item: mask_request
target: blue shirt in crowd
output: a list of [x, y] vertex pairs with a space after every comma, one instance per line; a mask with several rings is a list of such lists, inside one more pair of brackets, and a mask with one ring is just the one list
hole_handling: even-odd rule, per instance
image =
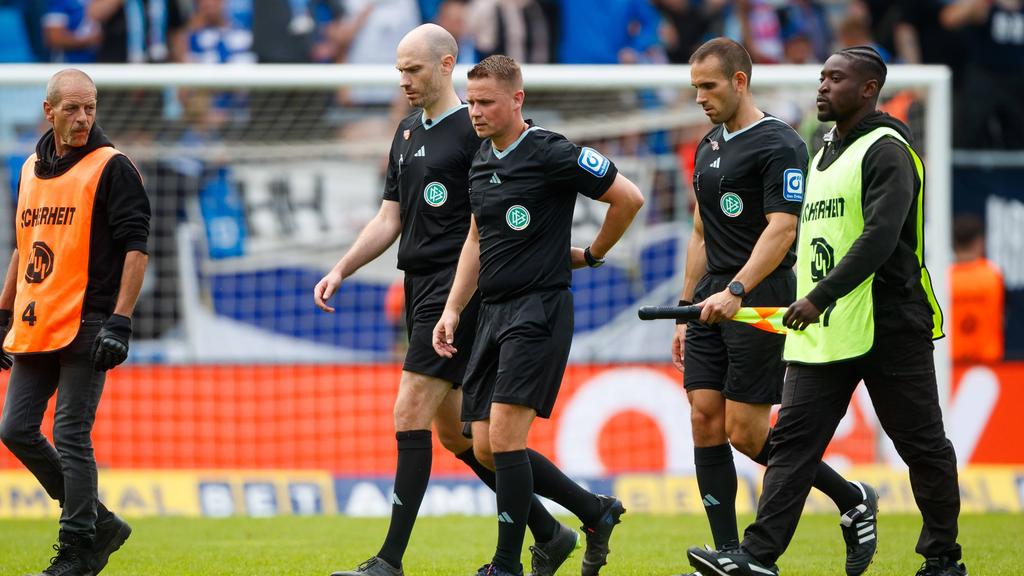
[[[89, 0], [49, 0], [48, 9], [43, 18], [43, 27], [63, 27], [77, 36], [86, 36], [97, 24], [86, 18], [85, 12]], [[53, 50], [52, 57], [54, 61], [73, 64], [94, 62], [96, 58], [97, 48], [92, 48], [73, 50]]]
[[648, 0], [606, 0], [598, 4], [590, 0], [561, 0], [561, 37], [559, 51], [559, 62], [567, 64], [614, 64], [619, 62], [619, 52], [624, 48], [630, 48], [642, 52], [659, 43], [658, 34], [659, 15]]

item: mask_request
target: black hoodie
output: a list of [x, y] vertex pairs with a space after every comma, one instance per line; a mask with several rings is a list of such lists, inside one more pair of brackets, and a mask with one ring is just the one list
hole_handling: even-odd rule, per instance
[[[930, 331], [932, 326], [931, 309], [921, 283], [921, 274], [915, 250], [925, 240], [917, 235], [918, 199], [921, 182], [918, 178], [913, 159], [906, 147], [895, 138], [883, 137], [870, 146], [862, 162], [862, 205], [864, 221], [863, 232], [836, 266], [806, 297], [821, 311], [859, 285], [871, 274], [875, 274], [872, 286], [874, 300], [876, 327], [896, 327]], [[912, 144], [910, 129], [900, 121], [884, 113], [876, 111], [865, 117], [841, 141], [834, 130], [827, 135], [823, 154], [818, 164], [811, 170], [824, 170], [846, 151], [855, 140], [879, 127], [891, 127]]]
[[[95, 311], [109, 314], [113, 311], [120, 285], [125, 255], [128, 251], [146, 252], [149, 232], [150, 204], [139, 173], [130, 160], [122, 154], [112, 157], [105, 167], [98, 184], [93, 207], [89, 256], [88, 281], [82, 314]], [[98, 125], [94, 125], [85, 146], [70, 149], [62, 156], [57, 156], [52, 129], [44, 134], [36, 146], [37, 160], [34, 167], [35, 176], [40, 179], [54, 178], [67, 172], [89, 153], [99, 148], [113, 146]]]

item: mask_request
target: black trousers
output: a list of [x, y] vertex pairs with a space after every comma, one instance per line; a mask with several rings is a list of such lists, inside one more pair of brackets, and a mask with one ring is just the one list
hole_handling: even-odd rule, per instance
[[774, 429], [767, 468], [755, 522], [746, 529], [742, 545], [759, 560], [771, 565], [785, 551], [795, 531], [818, 465], [860, 381], [864, 381], [880, 423], [908, 467], [914, 497], [923, 517], [923, 524], [916, 550], [922, 556], [960, 558], [960, 546], [956, 543], [960, 505], [957, 468], [954, 450], [945, 433], [937, 394], [932, 343], [928, 333], [907, 329], [883, 334], [876, 332], [876, 342], [871, 352], [861, 358], [827, 365], [789, 365], [778, 421]]
[[[92, 428], [105, 381], [105, 373], [93, 371], [91, 356], [92, 345], [103, 323], [103, 317], [88, 316], [81, 326], [78, 334], [69, 346], [57, 352], [17, 356], [13, 365], [0, 423], [0, 439], [37, 479], [50, 496], [62, 505], [61, 530], [92, 539], [94, 535], [98, 501], [97, 488], [97, 472], [91, 437]], [[56, 391], [57, 396], [53, 434], [54, 445], [50, 444], [39, 430], [48, 401]]]

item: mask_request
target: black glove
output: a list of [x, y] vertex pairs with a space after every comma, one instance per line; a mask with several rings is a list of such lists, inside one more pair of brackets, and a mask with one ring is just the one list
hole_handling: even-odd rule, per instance
[[13, 364], [13, 357], [4, 350], [2, 348], [2, 343], [6, 338], [12, 317], [12, 310], [0, 310], [0, 370], [6, 370], [11, 368]]
[[131, 318], [113, 313], [106, 321], [94, 341], [92, 352], [94, 370], [104, 372], [120, 364], [126, 360], [128, 354], [129, 342], [132, 333]]

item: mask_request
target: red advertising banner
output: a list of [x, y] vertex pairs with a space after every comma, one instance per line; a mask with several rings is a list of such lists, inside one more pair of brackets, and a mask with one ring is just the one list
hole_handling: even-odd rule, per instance
[[[101, 467], [120, 469], [284, 469], [321, 470], [347, 476], [385, 476], [392, 475], [396, 452], [392, 422], [392, 405], [400, 373], [399, 365], [267, 365], [235, 366], [125, 366], [110, 372], [93, 434], [97, 459]], [[668, 365], [572, 365], [568, 368], [553, 419], [536, 422], [530, 445], [555, 459], [567, 472], [583, 478], [626, 472], [688, 472], [693, 468], [688, 406], [679, 374]], [[1024, 422], [1017, 409], [1024, 404], [1024, 362], [958, 368], [946, 416], [947, 431], [963, 464], [1024, 464]], [[890, 445], [876, 434], [877, 427], [868, 396], [861, 388], [825, 457], [837, 464], [899, 463]], [[465, 466], [436, 445], [434, 474], [465, 475]], [[0, 449], [0, 468], [19, 469], [21, 464], [5, 449]], [[42, 428], [47, 435], [52, 427], [52, 404]], [[0, 378], [0, 395], [6, 392], [6, 374]]]

